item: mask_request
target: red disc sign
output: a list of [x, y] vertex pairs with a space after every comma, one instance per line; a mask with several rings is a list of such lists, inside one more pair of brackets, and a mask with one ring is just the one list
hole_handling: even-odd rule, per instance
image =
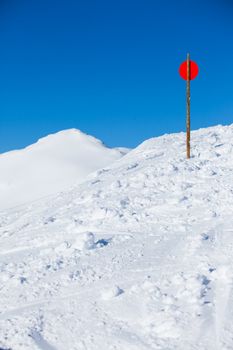
[[[199, 70], [198, 66], [195, 62], [190, 60], [190, 80], [192, 80], [196, 78], [198, 74]], [[181, 77], [185, 80], [187, 80], [187, 60], [180, 65], [179, 72]]]

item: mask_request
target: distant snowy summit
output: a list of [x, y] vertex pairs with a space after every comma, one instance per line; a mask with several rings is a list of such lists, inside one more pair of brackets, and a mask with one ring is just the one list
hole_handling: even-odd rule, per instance
[[40, 139], [35, 143], [21, 150], [12, 151], [0, 155], [0, 210], [13, 207], [64, 190], [73, 184], [83, 182], [91, 172], [106, 166], [125, 155], [129, 150], [125, 148], [118, 148], [112, 149], [107, 147], [99, 140], [76, 129], [68, 129], [45, 137]]

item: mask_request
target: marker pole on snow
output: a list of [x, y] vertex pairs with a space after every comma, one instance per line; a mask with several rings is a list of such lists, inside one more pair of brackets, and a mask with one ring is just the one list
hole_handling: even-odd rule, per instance
[[187, 57], [187, 76], [186, 95], [186, 147], [187, 159], [191, 158], [190, 157], [190, 98], [191, 100], [190, 95], [190, 55], [188, 52]]
[[188, 52], [186, 61], [185, 61], [180, 65], [179, 72], [181, 77], [185, 80], [186, 80], [186, 153], [187, 159], [189, 159], [191, 154], [190, 139], [191, 130], [190, 123], [190, 81], [194, 79], [195, 79], [198, 74], [199, 70], [198, 66], [195, 62], [190, 60], [190, 55]]

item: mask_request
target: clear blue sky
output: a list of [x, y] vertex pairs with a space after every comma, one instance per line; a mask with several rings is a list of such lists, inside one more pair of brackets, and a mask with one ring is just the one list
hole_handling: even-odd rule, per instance
[[134, 147], [145, 139], [165, 133], [175, 132], [185, 130], [185, 82], [178, 76], [178, 69], [181, 62], [185, 60], [187, 51], [191, 52], [191, 58], [199, 64], [200, 73], [197, 79], [192, 82], [192, 127], [196, 128], [219, 124], [229, 124], [233, 122], [233, 4], [231, 0], [182, 1], [178, 0], [103, 0], [90, 1], [85, 0], [0, 0], [0, 152], [23, 147], [50, 133], [69, 128], [78, 128], [103, 140], [109, 146], [123, 146]]

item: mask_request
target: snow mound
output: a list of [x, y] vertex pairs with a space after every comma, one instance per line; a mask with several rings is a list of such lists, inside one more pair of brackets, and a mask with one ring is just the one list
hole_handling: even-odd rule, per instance
[[23, 350], [45, 349], [132, 350], [195, 350], [232, 349], [233, 327], [233, 215], [233, 125], [213, 127], [192, 132], [192, 156], [190, 160], [185, 159], [185, 133], [168, 135], [148, 140], [111, 165], [92, 173], [89, 180], [66, 191], [14, 209], [1, 211], [0, 220], [0, 347]]
[[91, 136], [87, 135], [76, 129], [70, 129], [50, 135], [41, 139], [36, 143], [21, 150], [8, 152], [0, 155], [0, 210], [35, 200], [41, 197], [64, 190], [75, 183], [79, 183], [86, 180], [88, 174], [96, 170], [105, 166], [118, 159], [128, 151], [124, 148], [114, 149], [110, 149], [104, 146], [102, 142]]

